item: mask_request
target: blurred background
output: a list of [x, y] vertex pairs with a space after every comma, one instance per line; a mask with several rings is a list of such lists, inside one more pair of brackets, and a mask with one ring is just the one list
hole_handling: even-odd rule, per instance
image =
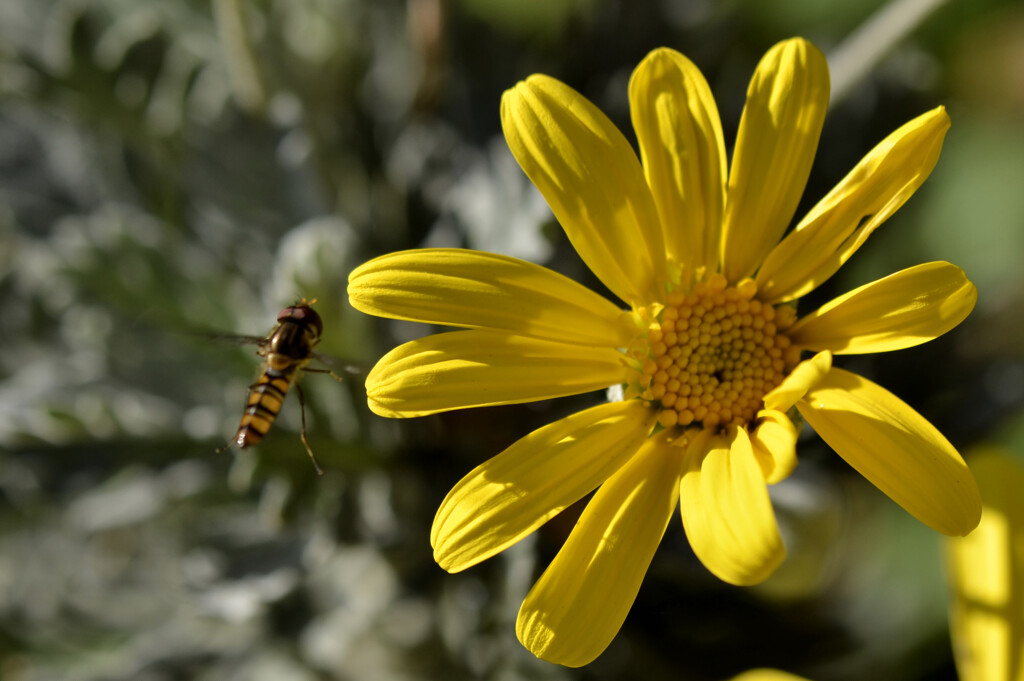
[[0, 679], [15, 681], [546, 679], [725, 679], [754, 666], [774, 666], [821, 681], [954, 680], [938, 537], [869, 485], [811, 434], [805, 434], [795, 475], [772, 490], [790, 556], [775, 576], [758, 588], [735, 588], [717, 581], [693, 558], [679, 523], [672, 523], [620, 635], [594, 664], [575, 671], [539, 661], [517, 643], [513, 626], [522, 597], [572, 529], [573, 507], [513, 549], [457, 576], [444, 573], [432, 560], [428, 528], [439, 503], [458, 478], [532, 429], [599, 399], [600, 395], [392, 422], [368, 413], [360, 376], [339, 383], [316, 373], [304, 378], [309, 439], [326, 474], [318, 478], [300, 442], [298, 400], [287, 400], [277, 425], [257, 449], [218, 451], [233, 435], [259, 364], [253, 348], [224, 342], [217, 334], [266, 335], [278, 310], [302, 296], [315, 297], [326, 329], [320, 351], [365, 371], [388, 349], [429, 329], [368, 318], [347, 307], [344, 282], [352, 266], [380, 253], [422, 246], [466, 246], [525, 258], [594, 283], [508, 151], [499, 130], [500, 93], [534, 71], [557, 76], [596, 102], [632, 140], [626, 92], [630, 72], [648, 51], [664, 44], [685, 53], [706, 73], [731, 146], [749, 78], [762, 53], [780, 39], [802, 34], [829, 54], [836, 90], [800, 216], [884, 136], [914, 116], [944, 103], [954, 122], [930, 180], [801, 311], [868, 281], [923, 261], [944, 259], [962, 266], [981, 291], [976, 312], [955, 331], [923, 347], [838, 362], [887, 386], [934, 422], [961, 450], [996, 441], [1024, 453], [1024, 31], [1024, 4], [997, 0], [933, 2], [895, 38], [885, 35], [922, 2], [690, 0], [5, 0], [0, 5], [0, 571]]

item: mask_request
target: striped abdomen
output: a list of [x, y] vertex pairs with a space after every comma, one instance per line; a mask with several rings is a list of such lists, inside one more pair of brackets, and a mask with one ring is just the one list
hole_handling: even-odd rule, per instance
[[270, 429], [282, 406], [286, 394], [300, 366], [294, 365], [282, 371], [269, 369], [263, 373], [257, 382], [249, 388], [247, 404], [236, 435], [235, 442], [241, 448], [258, 444]]

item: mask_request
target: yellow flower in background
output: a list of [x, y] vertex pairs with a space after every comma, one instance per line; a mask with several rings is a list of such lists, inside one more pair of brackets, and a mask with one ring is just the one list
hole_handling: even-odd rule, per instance
[[[980, 523], [968, 536], [950, 538], [944, 541], [950, 594], [950, 625], [954, 656], [961, 681], [1024, 681], [1024, 494], [1024, 468], [1010, 455], [997, 448], [991, 447], [977, 450], [971, 456], [972, 470], [980, 489], [983, 508]], [[731, 681], [807, 681], [801, 677], [771, 669], [757, 669], [736, 676]]]
[[735, 677], [730, 681], [807, 681], [807, 679], [778, 670], [765, 668], [752, 670], [743, 673]]
[[947, 571], [951, 589], [950, 622], [957, 668], [962, 681], [1024, 681], [1024, 493], [1024, 469], [1009, 456], [996, 449], [979, 450], [970, 460], [981, 491], [983, 508], [980, 524], [968, 537], [946, 540]]
[[784, 238], [807, 179], [827, 107], [829, 80], [825, 58], [811, 43], [795, 38], [778, 44], [762, 59], [751, 82], [729, 175], [719, 116], [707, 82], [689, 59], [667, 48], [649, 53], [632, 75], [628, 92], [641, 158], [606, 116], [573, 89], [548, 76], [534, 75], [503, 94], [500, 120], [516, 160], [544, 196], [582, 259], [627, 309], [544, 267], [500, 255], [457, 249], [419, 249], [370, 260], [350, 274], [349, 298], [357, 310], [384, 317], [463, 327], [401, 345], [380, 360], [365, 381], [370, 409], [385, 417], [412, 417], [463, 408], [527, 402], [614, 388], [622, 398], [576, 413], [529, 434], [461, 480], [443, 501], [431, 532], [435, 558], [446, 571], [461, 571], [503, 550], [597, 488], [564, 546], [529, 593], [518, 615], [517, 634], [525, 646], [544, 659], [570, 666], [587, 664], [603, 651], [621, 626], [676, 506], [694, 552], [711, 572], [734, 585], [754, 584], [769, 576], [786, 555], [766, 487], [786, 477], [795, 465], [796, 410], [840, 456], [921, 521], [945, 534], [967, 534], [981, 515], [977, 488], [962, 458], [938, 430], [897, 397], [867, 379], [831, 366], [832, 354], [888, 351], [917, 345], [947, 332], [970, 314], [977, 290], [960, 269], [944, 261], [919, 265], [861, 287], [798, 319], [794, 302], [829, 278], [924, 181], [936, 163], [949, 120], [942, 107], [917, 117], [883, 140]]

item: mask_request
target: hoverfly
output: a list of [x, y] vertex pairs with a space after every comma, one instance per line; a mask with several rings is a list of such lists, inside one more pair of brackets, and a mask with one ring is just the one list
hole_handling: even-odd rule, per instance
[[257, 354], [264, 359], [264, 369], [259, 379], [249, 387], [245, 409], [234, 439], [218, 452], [235, 444], [242, 449], [258, 444], [269, 431], [282, 407], [285, 396], [293, 383], [300, 401], [301, 419], [301, 439], [318, 475], [323, 473], [306, 438], [305, 401], [301, 387], [295, 380], [300, 372], [326, 373], [339, 381], [344, 380], [330, 370], [307, 368], [308, 363], [316, 356], [312, 349], [319, 343], [323, 330], [322, 318], [310, 307], [317, 301], [303, 298], [295, 304], [284, 308], [277, 314], [277, 323], [265, 338], [244, 337], [240, 340], [258, 344]]

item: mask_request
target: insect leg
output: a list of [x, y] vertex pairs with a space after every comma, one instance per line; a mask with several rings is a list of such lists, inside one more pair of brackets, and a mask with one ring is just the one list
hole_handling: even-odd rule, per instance
[[318, 475], [323, 475], [323, 471], [319, 465], [313, 452], [308, 442], [306, 434], [305, 403], [304, 394], [300, 385], [296, 381], [295, 386], [300, 405], [301, 425], [300, 437]]
[[344, 381], [343, 377], [339, 376], [329, 369], [315, 368], [305, 367], [301, 370], [305, 372], [327, 374], [336, 380], [340, 382]]

